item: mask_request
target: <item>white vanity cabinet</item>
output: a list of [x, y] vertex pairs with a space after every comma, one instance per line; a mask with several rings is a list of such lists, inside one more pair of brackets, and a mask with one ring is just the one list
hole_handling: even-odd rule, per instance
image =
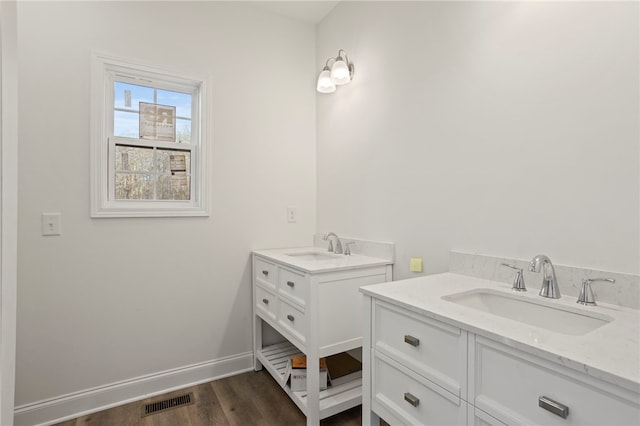
[[[452, 288], [453, 277], [447, 276], [441, 293], [430, 284], [437, 283], [436, 277], [422, 283], [418, 280], [406, 280], [407, 292], [403, 291], [404, 282], [395, 282], [395, 287], [384, 285], [364, 287], [365, 332], [363, 342], [363, 424], [379, 426], [379, 417], [393, 425], [599, 425], [640, 425], [640, 387], [636, 380], [604, 376], [593, 371], [586, 364], [582, 369], [570, 368], [559, 347], [557, 355], [540, 352], [534, 347], [511, 343], [509, 338], [481, 330], [476, 325], [490, 318], [485, 316], [476, 320], [468, 310], [453, 308], [451, 318], [444, 316], [450, 307], [441, 298], [444, 292], [459, 291], [465, 287]], [[637, 330], [637, 325], [621, 323], [626, 320], [621, 317], [620, 329]], [[556, 335], [532, 332], [539, 339], [557, 339]], [[594, 337], [575, 337], [578, 344]], [[640, 361], [631, 353], [631, 363]], [[611, 348], [611, 357], [616, 357], [616, 349]], [[625, 344], [628, 338], [621, 340], [621, 346]], [[568, 344], [562, 338], [560, 344]]]
[[[265, 368], [277, 381], [306, 416], [308, 425], [317, 425], [321, 419], [335, 414], [360, 404], [362, 399], [362, 378], [319, 391], [319, 358], [355, 349], [362, 346], [362, 298], [358, 288], [362, 286], [391, 281], [392, 277], [391, 261], [354, 255], [350, 260], [346, 256], [338, 257], [333, 261], [308, 263], [291, 261], [285, 262], [281, 254], [265, 250], [253, 253], [253, 283], [254, 347], [255, 369]], [[287, 360], [297, 354], [305, 354], [307, 358], [307, 392], [294, 392], [286, 385], [284, 376]], [[263, 341], [263, 323], [267, 324], [287, 340], [274, 343]]]

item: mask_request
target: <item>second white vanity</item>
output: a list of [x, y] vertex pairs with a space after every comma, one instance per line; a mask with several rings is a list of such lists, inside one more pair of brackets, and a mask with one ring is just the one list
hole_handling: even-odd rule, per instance
[[535, 289], [525, 293], [512, 292], [511, 285], [453, 273], [444, 274], [364, 287], [365, 310], [363, 352], [363, 425], [378, 425], [380, 416], [390, 424], [422, 425], [640, 425], [640, 386], [639, 311], [609, 304], [587, 307], [576, 304], [573, 295], [553, 300], [541, 298]]
[[[362, 298], [359, 287], [392, 280], [393, 244], [356, 242], [354, 251], [377, 245], [373, 252], [388, 255], [379, 257], [357, 254], [347, 255], [328, 252], [326, 248], [317, 247], [261, 250], [253, 252], [253, 285], [254, 347], [255, 369], [265, 368], [274, 378], [307, 417], [307, 425], [317, 425], [321, 419], [360, 404], [362, 392], [362, 378], [320, 391], [319, 386], [319, 358], [356, 349], [362, 347]], [[285, 372], [287, 363], [291, 356], [304, 353], [307, 358], [307, 391], [293, 392], [286, 382]], [[264, 338], [263, 329], [266, 325], [283, 337], [272, 343]]]

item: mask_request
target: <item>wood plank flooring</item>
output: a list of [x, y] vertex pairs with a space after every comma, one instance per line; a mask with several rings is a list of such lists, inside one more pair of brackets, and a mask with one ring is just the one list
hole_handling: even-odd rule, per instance
[[[203, 384], [117, 407], [59, 423], [55, 426], [235, 426], [280, 426], [306, 426], [306, 418], [280, 387], [266, 371], [257, 372], [249, 372]], [[144, 405], [181, 395], [193, 391], [195, 403], [153, 414], [143, 417]], [[361, 426], [361, 405], [321, 421], [321, 426]]]

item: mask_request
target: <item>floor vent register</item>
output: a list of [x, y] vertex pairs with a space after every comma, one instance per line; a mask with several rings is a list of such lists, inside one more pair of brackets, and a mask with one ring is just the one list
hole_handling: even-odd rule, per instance
[[144, 407], [143, 417], [176, 408], [192, 404], [194, 403], [193, 393], [189, 393], [172, 398], [159, 401], [153, 403], [147, 404]]

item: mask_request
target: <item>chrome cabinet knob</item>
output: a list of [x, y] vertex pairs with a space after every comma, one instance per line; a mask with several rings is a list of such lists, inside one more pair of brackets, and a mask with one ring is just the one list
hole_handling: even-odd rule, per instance
[[419, 346], [420, 342], [421, 341], [417, 338], [410, 335], [404, 335], [404, 342], [410, 345], [415, 347]]
[[539, 396], [539, 407], [540, 407], [556, 415], [565, 419], [569, 416], [569, 407], [565, 405], [551, 399], [545, 396]]
[[408, 392], [407, 392], [405, 393], [404, 394], [404, 400], [410, 404], [414, 407], [417, 407], [419, 404], [420, 399]]

